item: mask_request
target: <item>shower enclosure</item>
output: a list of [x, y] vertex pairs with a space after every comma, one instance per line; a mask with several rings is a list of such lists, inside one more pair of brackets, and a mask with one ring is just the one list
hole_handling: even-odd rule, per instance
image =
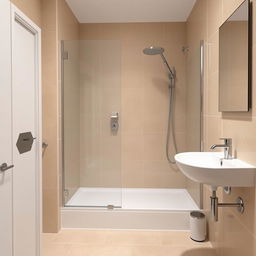
[[[81, 226], [74, 224], [75, 214], [79, 212], [79, 217], [84, 216], [83, 220], [88, 219], [97, 226], [96, 218], [86, 215], [93, 211], [94, 216], [108, 212], [107, 214], [135, 214], [152, 214], [170, 214], [178, 214], [182, 217], [179, 221], [188, 225], [188, 211], [200, 209], [200, 186], [189, 181], [174, 167], [169, 164], [164, 152], [161, 161], [152, 161], [150, 166], [146, 160], [141, 168], [132, 169], [133, 164], [125, 160], [132, 150], [136, 151], [136, 141], [141, 138], [136, 135], [128, 138], [127, 133], [124, 128], [128, 121], [127, 115], [137, 115], [128, 111], [123, 111], [127, 104], [135, 104], [132, 97], [128, 102], [124, 98], [133, 90], [127, 90], [125, 83], [127, 68], [123, 62], [127, 55], [121, 41], [117, 40], [75, 40], [71, 41], [62, 41], [62, 66], [62, 157], [63, 179], [63, 220], [70, 223], [63, 226], [68, 227], [88, 227], [87, 223]], [[201, 105], [194, 105], [193, 110], [190, 105], [201, 100], [200, 75], [200, 63], [198, 63], [198, 69], [192, 71], [197, 73], [198, 80], [194, 79], [196, 87], [188, 91], [194, 99], [189, 101], [188, 106], [191, 116], [197, 120], [197, 125], [191, 120], [191, 130], [187, 130], [188, 137], [197, 141], [189, 148], [200, 152], [201, 140]], [[172, 185], [164, 185], [165, 180], [158, 186], [151, 185], [158, 183], [153, 181], [164, 175], [163, 170], [173, 179]], [[166, 103], [168, 100], [168, 84], [164, 84], [160, 93], [166, 95]], [[143, 54], [141, 48], [139, 56], [149, 62], [154, 62], [153, 58]], [[138, 186], [139, 182], [135, 180], [140, 176], [141, 171], [144, 176], [144, 185]], [[165, 70], [162, 62], [159, 62], [159, 72], [165, 76]], [[150, 215], [141, 216], [141, 223]], [[200, 49], [198, 49], [198, 62], [200, 62]], [[130, 228], [140, 228], [136, 223]], [[159, 223], [166, 217], [160, 216]], [[149, 90], [158, 90], [158, 87], [153, 87]], [[156, 220], [151, 218], [149, 222], [153, 223]], [[166, 148], [163, 141], [163, 153]], [[113, 221], [119, 218], [115, 215]], [[148, 172], [151, 177], [146, 177]], [[135, 61], [133, 69], [137, 65]], [[172, 225], [175, 225], [175, 217]], [[145, 145], [144, 151], [148, 150]], [[168, 114], [165, 123], [167, 124]], [[84, 222], [80, 218], [80, 223]]]

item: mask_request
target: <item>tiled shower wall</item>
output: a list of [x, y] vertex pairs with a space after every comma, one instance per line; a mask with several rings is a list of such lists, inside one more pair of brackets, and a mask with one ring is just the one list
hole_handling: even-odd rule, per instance
[[[117, 40], [80, 40], [79, 45], [79, 57], [80, 99], [80, 108], [76, 115], [80, 118], [80, 140], [78, 145], [80, 149], [80, 170], [79, 179], [81, 187], [110, 187], [121, 188], [121, 134], [122, 126], [115, 132], [111, 130], [110, 121], [111, 115], [118, 113], [120, 123], [121, 103], [121, 43]], [[73, 108], [73, 106], [68, 106], [64, 106], [68, 108]]]
[[[146, 47], [153, 45], [158, 45], [165, 48], [165, 54], [170, 64], [175, 66], [177, 74], [176, 95], [176, 113], [175, 126], [179, 151], [184, 151], [186, 148], [186, 135], [185, 137], [186, 117], [185, 113], [186, 107], [186, 57], [181, 48], [186, 45], [186, 22], [174, 23], [139, 23], [117, 24], [80, 24], [80, 40], [118, 40], [121, 44], [121, 81], [120, 85], [121, 93], [116, 97], [121, 97], [120, 127], [121, 143], [121, 169], [117, 171], [123, 176], [119, 186], [126, 187], [151, 188], [186, 188], [186, 178], [171, 165], [167, 161], [165, 155], [165, 146], [169, 99], [167, 72], [160, 56], [147, 56], [143, 54], [142, 50]], [[94, 174], [83, 177], [79, 180], [89, 182], [95, 180], [96, 171]], [[120, 149], [117, 148], [118, 152], [114, 153], [110, 157], [110, 152], [106, 151], [106, 153], [114, 162], [116, 158], [120, 158]], [[86, 166], [80, 165], [81, 175], [86, 175]], [[112, 172], [113, 178], [109, 172], [108, 180], [115, 180], [116, 172]], [[104, 129], [106, 134], [109, 127], [105, 125]], [[111, 108], [112, 101], [110, 100], [107, 107]], [[105, 97], [110, 97], [106, 93]]]
[[[195, 5], [187, 23], [187, 34], [189, 49], [189, 58], [193, 59], [199, 40], [204, 39], [206, 43], [205, 87], [204, 120], [204, 143], [205, 151], [209, 150], [210, 145], [218, 142], [220, 137], [232, 137], [234, 144], [234, 150], [239, 158], [255, 165], [256, 141], [256, 106], [255, 102], [256, 98], [255, 63], [256, 57], [253, 58], [253, 109], [248, 113], [222, 113], [218, 111], [218, 28], [232, 13], [238, 7], [242, 0], [198, 0]], [[220, 256], [236, 256], [241, 255], [252, 256], [256, 254], [256, 193], [255, 188], [232, 188], [232, 195], [225, 195], [219, 188], [219, 193], [220, 201], [230, 202], [235, 201], [237, 196], [241, 196], [245, 201], [245, 214], [239, 214], [236, 209], [228, 208], [220, 209], [220, 220], [216, 224], [209, 220], [209, 237]], [[204, 193], [204, 205], [209, 217], [210, 201], [210, 194], [209, 187], [205, 186]], [[256, 39], [254, 32], [253, 45], [253, 55], [255, 55]], [[255, 5], [256, 1], [251, 1]]]

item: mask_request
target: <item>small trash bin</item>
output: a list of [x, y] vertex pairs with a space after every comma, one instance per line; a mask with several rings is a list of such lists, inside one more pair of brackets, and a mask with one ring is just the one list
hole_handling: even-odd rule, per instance
[[190, 228], [191, 236], [190, 234], [191, 239], [197, 242], [202, 242], [206, 240], [206, 219], [205, 214], [199, 211], [194, 211], [190, 212]]

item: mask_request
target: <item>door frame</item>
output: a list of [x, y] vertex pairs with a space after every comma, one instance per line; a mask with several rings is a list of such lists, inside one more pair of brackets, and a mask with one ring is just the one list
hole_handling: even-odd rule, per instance
[[[36, 58], [35, 63], [35, 78], [36, 76], [35, 86], [36, 86], [35, 90], [36, 96], [35, 94], [36, 102], [35, 104], [36, 108], [36, 121], [35, 119], [36, 127], [36, 132], [35, 137], [36, 135], [37, 140], [35, 140], [34, 145], [36, 148], [36, 155], [37, 159], [36, 160], [37, 164], [36, 177], [36, 201], [36, 231], [37, 235], [36, 239], [37, 243], [37, 256], [39, 256], [41, 251], [41, 244], [42, 222], [42, 100], [41, 77], [41, 29], [21, 11], [13, 4], [11, 4], [11, 35], [13, 39], [13, 27], [16, 21], [17, 22], [33, 34], [35, 37]], [[12, 55], [12, 63], [15, 56]]]

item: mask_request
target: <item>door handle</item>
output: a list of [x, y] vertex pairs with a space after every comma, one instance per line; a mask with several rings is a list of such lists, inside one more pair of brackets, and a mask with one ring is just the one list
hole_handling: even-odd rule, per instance
[[14, 165], [12, 165], [8, 166], [7, 163], [2, 163], [4, 164], [0, 165], [0, 171], [4, 172], [5, 171], [14, 167]]

